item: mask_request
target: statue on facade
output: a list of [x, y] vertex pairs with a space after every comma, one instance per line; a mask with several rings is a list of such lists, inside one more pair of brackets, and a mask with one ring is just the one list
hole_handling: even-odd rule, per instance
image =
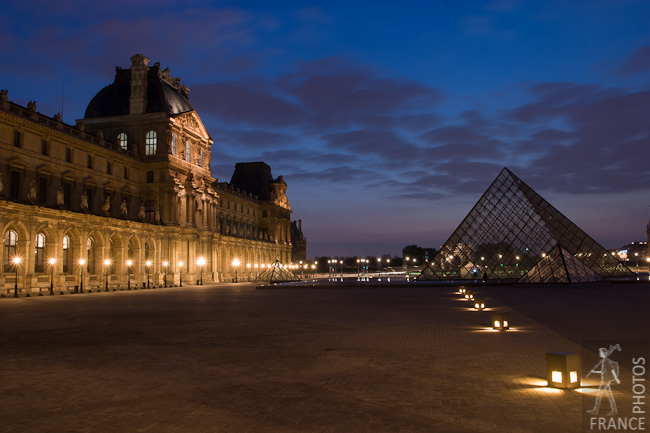
[[128, 214], [128, 208], [126, 199], [123, 199], [121, 206], [121, 215], [126, 218]]
[[62, 186], [59, 186], [56, 197], [56, 202], [58, 206], [63, 206], [64, 204], [64, 192]]
[[107, 195], [103, 207], [102, 205], [102, 210], [104, 213], [108, 213], [110, 209], [111, 205], [110, 199], [110, 195]]
[[138, 216], [141, 219], [139, 220], [144, 220], [145, 218], [145, 208], [144, 203], [141, 203], [140, 206]]
[[36, 112], [36, 101], [29, 101], [27, 107], [30, 112]]
[[88, 196], [86, 192], [85, 191], [82, 193], [80, 206], [82, 210], [87, 211], [88, 211], [89, 207], [88, 202]]
[[157, 224], [160, 224], [161, 220], [160, 213], [160, 209], [158, 205], [159, 204], [156, 204], [154, 217]]
[[8, 90], [4, 89], [0, 90], [0, 101], [8, 101]]
[[34, 180], [33, 179], [30, 183], [28, 192], [27, 199], [31, 201], [35, 201], [37, 196], [36, 189], [36, 181]]

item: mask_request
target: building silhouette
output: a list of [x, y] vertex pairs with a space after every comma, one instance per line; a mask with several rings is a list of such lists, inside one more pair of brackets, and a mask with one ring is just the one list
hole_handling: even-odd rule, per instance
[[[23, 107], [9, 101], [7, 90], [0, 92], [0, 222], [4, 243], [0, 256], [0, 290], [13, 287], [17, 270], [19, 288], [29, 291], [49, 286], [53, 274], [56, 288], [69, 289], [83, 281], [86, 287], [109, 285], [113, 287], [140, 284], [148, 278], [155, 284], [204, 281], [232, 281], [235, 272], [233, 261], [239, 260], [239, 280], [253, 280], [250, 264], [289, 263], [292, 257], [290, 206], [286, 195], [287, 185], [282, 176], [273, 179], [270, 167], [262, 162], [237, 164], [231, 182], [218, 182], [210, 168], [212, 139], [189, 100], [189, 89], [157, 63], [150, 67], [147, 57], [137, 54], [131, 57], [131, 68], [116, 67], [115, 81], [99, 91], [89, 104], [84, 117], [73, 126], [63, 123], [60, 114], [50, 117], [38, 113], [34, 101]], [[17, 268], [12, 261], [15, 256], [22, 258]], [[51, 257], [57, 260], [52, 266], [48, 261]]]

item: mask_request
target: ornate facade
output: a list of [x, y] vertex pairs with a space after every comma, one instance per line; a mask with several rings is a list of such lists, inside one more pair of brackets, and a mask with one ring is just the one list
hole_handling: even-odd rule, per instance
[[[269, 166], [261, 162], [237, 164], [231, 183], [219, 182], [212, 175], [210, 167], [212, 139], [189, 101], [189, 90], [158, 64], [151, 66], [143, 55], [133, 55], [130, 69], [116, 68], [115, 82], [100, 91], [89, 104], [84, 117], [74, 126], [64, 124], [59, 113], [51, 118], [37, 112], [35, 102], [30, 102], [26, 108], [10, 102], [6, 89], [0, 93], [0, 221], [4, 242], [0, 257], [0, 291], [13, 289], [17, 277], [19, 289], [31, 292], [49, 287], [52, 278], [57, 289], [69, 290], [82, 282], [86, 288], [140, 286], [148, 280], [154, 285], [189, 283], [199, 281], [232, 281], [237, 271], [240, 281], [254, 279], [258, 267], [279, 260], [287, 264], [292, 256], [290, 208], [286, 195], [287, 184], [281, 177], [274, 179]], [[14, 256], [22, 260], [17, 264], [13, 263]]]

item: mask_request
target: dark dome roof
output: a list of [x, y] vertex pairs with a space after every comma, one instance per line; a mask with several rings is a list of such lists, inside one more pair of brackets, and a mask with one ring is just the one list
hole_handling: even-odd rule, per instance
[[[115, 81], [98, 92], [88, 105], [84, 117], [89, 118], [128, 115], [130, 110], [131, 85], [130, 81], [131, 73], [130, 69], [117, 68]], [[164, 112], [172, 116], [194, 110], [187, 97], [174, 87], [165, 82], [161, 75], [158, 64], [149, 68], [147, 92], [147, 102], [146, 113], [153, 113]]]

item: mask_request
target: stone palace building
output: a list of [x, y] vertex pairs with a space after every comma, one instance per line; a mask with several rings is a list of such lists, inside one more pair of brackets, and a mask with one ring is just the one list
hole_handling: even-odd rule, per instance
[[[0, 256], [0, 293], [12, 292], [17, 282], [18, 290], [28, 293], [47, 289], [53, 280], [56, 291], [71, 290], [83, 280], [83, 289], [140, 287], [145, 283], [175, 285], [208, 281], [252, 280], [261, 269], [277, 260], [286, 263], [305, 252], [292, 251], [291, 235], [297, 230], [290, 220], [291, 209], [286, 195], [287, 185], [281, 176], [273, 179], [270, 166], [262, 162], [238, 163], [230, 183], [215, 180], [210, 168], [212, 139], [189, 101], [189, 89], [157, 63], [150, 67], [148, 58], [138, 54], [131, 57], [131, 69], [116, 68], [115, 81], [98, 92], [89, 104], [84, 117], [73, 126], [63, 123], [60, 114], [50, 117], [37, 113], [35, 101], [23, 107], [9, 101], [6, 89], [0, 92], [0, 222], [4, 243]], [[304, 236], [299, 230], [300, 247], [305, 250]]]

